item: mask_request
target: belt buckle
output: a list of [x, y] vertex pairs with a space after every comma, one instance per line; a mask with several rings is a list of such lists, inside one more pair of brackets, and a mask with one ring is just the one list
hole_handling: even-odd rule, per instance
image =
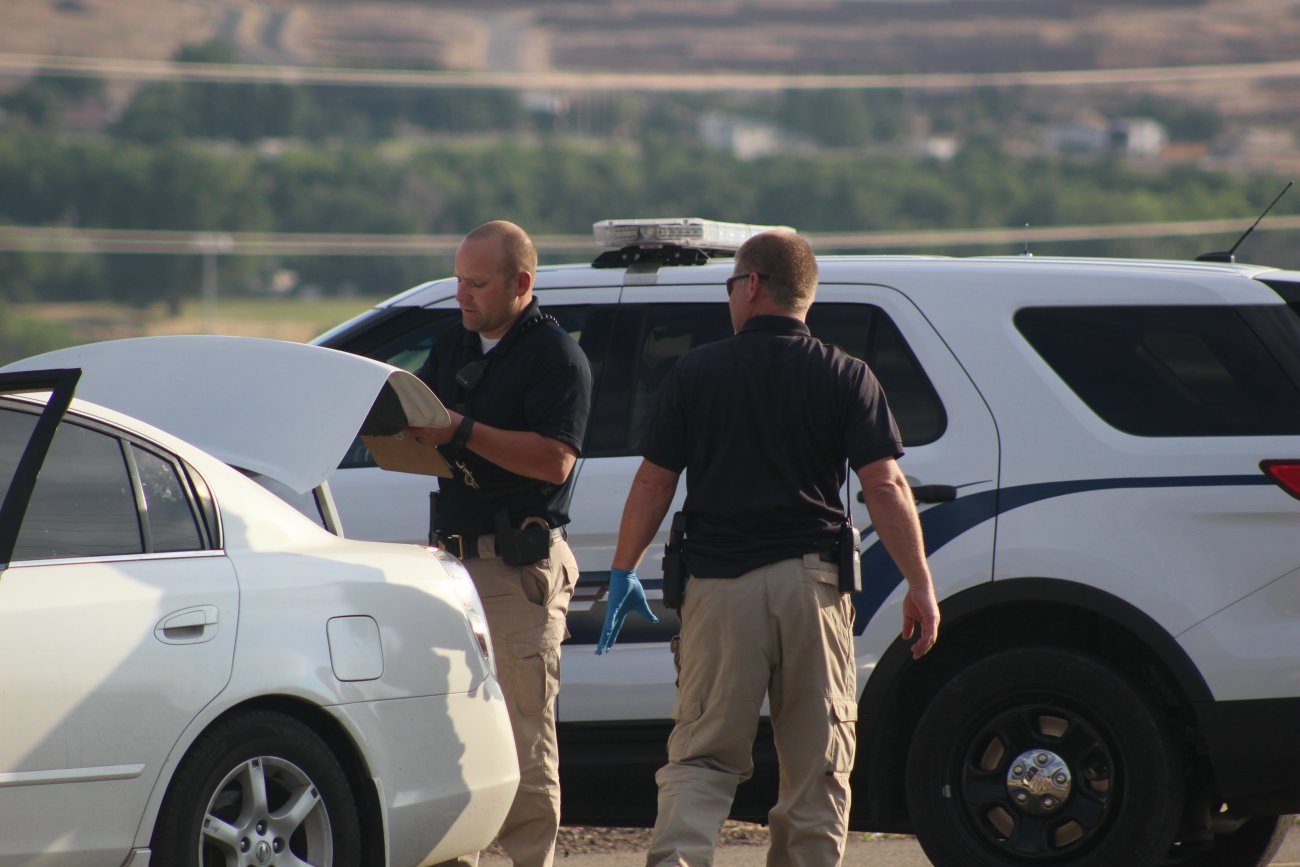
[[457, 549], [453, 551], [449, 546], [447, 550], [460, 561], [465, 561], [465, 540], [463, 536], [459, 534], [452, 534], [441, 538], [445, 545], [454, 541]]

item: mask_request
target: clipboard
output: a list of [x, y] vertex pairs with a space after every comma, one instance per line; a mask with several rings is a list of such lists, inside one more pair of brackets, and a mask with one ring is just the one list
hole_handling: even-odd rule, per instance
[[393, 471], [437, 476], [450, 479], [453, 474], [449, 465], [437, 449], [426, 443], [417, 443], [403, 433], [390, 436], [370, 436], [362, 435], [360, 438], [382, 469]]
[[[404, 422], [407, 427], [450, 427], [451, 419], [448, 411], [422, 380], [407, 371], [395, 370], [386, 383], [398, 399], [395, 407], [388, 396], [385, 406], [385, 396], [381, 393], [372, 412], [400, 413], [395, 420], [390, 418], [391, 430]], [[374, 435], [360, 434], [360, 438], [379, 466], [386, 470], [451, 478], [453, 474], [449, 465], [436, 448], [426, 443], [418, 443], [401, 428], [390, 435]]]

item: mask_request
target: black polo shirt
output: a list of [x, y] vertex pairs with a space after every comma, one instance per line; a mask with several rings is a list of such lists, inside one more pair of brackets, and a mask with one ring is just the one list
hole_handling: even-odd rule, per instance
[[878, 459], [903, 455], [901, 439], [878, 382], [865, 363], [812, 337], [804, 322], [779, 315], [751, 317], [739, 335], [695, 349], [682, 357], [663, 386], [656, 412], [642, 442], [642, 455], [652, 463], [675, 472], [686, 471], [686, 562], [692, 576], [734, 578], [760, 566], [832, 547], [844, 515], [840, 494], [848, 463], [855, 470]]
[[[530, 431], [567, 444], [581, 453], [591, 402], [592, 378], [588, 361], [574, 340], [549, 317], [544, 319], [535, 298], [486, 357], [482, 354], [479, 334], [458, 327], [436, 342], [418, 373], [444, 404], [487, 426], [512, 431]], [[575, 472], [561, 485], [520, 476], [498, 467], [470, 450], [448, 445], [439, 448], [456, 473], [452, 479], [440, 479], [435, 525], [440, 533], [475, 535], [495, 532], [494, 515], [505, 507], [514, 526], [531, 516], [543, 517], [553, 528], [567, 524]], [[457, 384], [457, 373], [473, 362], [483, 369], [468, 389]], [[468, 476], [457, 466], [460, 462], [469, 470]], [[477, 489], [466, 483], [471, 475]]]

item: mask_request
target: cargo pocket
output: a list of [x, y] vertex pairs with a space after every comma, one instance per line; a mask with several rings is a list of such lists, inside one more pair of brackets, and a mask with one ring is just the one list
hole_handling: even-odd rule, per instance
[[678, 723], [688, 723], [699, 719], [702, 713], [702, 704], [699, 700], [682, 698], [680, 694], [674, 703], [671, 714], [673, 720]]
[[856, 742], [856, 726], [858, 711], [856, 702], [850, 699], [832, 699], [830, 703], [830, 739], [827, 760], [827, 774], [846, 774], [851, 772], [854, 763]]
[[508, 645], [511, 688], [506, 691], [513, 697], [520, 712], [532, 716], [539, 715], [554, 702], [559, 690], [558, 663], [558, 653], [556, 649], [543, 647], [533, 642], [511, 641]]

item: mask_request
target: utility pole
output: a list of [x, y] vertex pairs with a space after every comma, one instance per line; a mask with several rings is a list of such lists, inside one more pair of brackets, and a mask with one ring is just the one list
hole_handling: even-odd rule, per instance
[[204, 333], [213, 334], [216, 330], [216, 318], [219, 290], [217, 257], [222, 253], [229, 252], [233, 247], [233, 239], [227, 234], [207, 234], [199, 237], [197, 244], [203, 256], [202, 295], [203, 323]]

